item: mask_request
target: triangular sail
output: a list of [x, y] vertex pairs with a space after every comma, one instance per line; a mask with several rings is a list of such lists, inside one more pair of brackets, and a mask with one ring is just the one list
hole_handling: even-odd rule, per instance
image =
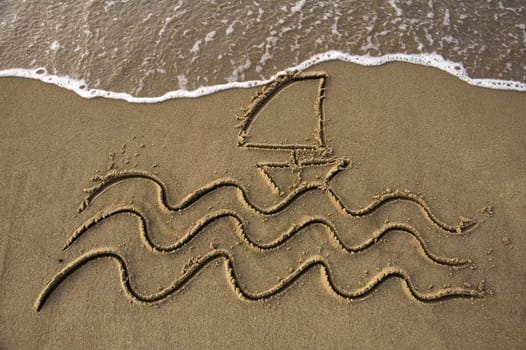
[[[323, 93], [326, 77], [325, 73], [309, 72], [295, 72], [280, 77], [270, 84], [264, 87], [260, 92], [245, 109], [238, 142], [239, 147], [271, 149], [317, 149], [324, 146], [323, 113]], [[295, 98], [289, 98], [291, 94]]]

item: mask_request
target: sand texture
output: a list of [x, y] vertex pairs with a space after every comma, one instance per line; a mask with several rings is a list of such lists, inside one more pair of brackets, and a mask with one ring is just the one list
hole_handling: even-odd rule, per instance
[[117, 348], [313, 348], [449, 348], [519, 348], [526, 342], [525, 253], [526, 140], [525, 93], [497, 91], [470, 86], [438, 70], [399, 63], [372, 68], [334, 62], [321, 64], [306, 72], [291, 73], [262, 88], [232, 90], [196, 99], [179, 99], [156, 104], [135, 104], [103, 99], [84, 99], [54, 86], [28, 80], [7, 78], [0, 80], [1, 132], [0, 277], [0, 349]]

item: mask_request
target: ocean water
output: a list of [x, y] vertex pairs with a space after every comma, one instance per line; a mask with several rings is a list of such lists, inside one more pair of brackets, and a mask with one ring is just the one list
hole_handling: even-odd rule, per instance
[[71, 89], [85, 97], [100, 96], [125, 99], [132, 102], [156, 102], [171, 98], [198, 96], [233, 87], [255, 86], [266, 82], [279, 72], [290, 69], [304, 69], [322, 61], [338, 59], [365, 65], [377, 65], [392, 61], [403, 61], [438, 67], [472, 84], [490, 88], [526, 91], [526, 2], [521, 0], [480, 1], [352, 0], [311, 1], [305, 0], [283, 1], [235, 1], [161, 0], [150, 2], [131, 0], [94, 0], [46, 1], [2, 0], [0, 4], [0, 76], [19, 76], [35, 78]]

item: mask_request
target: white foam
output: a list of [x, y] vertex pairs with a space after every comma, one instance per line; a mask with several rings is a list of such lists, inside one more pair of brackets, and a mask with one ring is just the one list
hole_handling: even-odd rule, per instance
[[204, 39], [206, 43], [207, 43], [214, 40], [216, 33], [215, 29], [214, 31], [212, 31], [206, 34], [205, 39]]
[[400, 17], [403, 15], [403, 12], [401, 8], [397, 6], [396, 0], [389, 0], [389, 3], [391, 7], [395, 10], [397, 16]]
[[59, 42], [55, 40], [50, 46], [49, 48], [53, 51], [58, 51], [61, 47], [60, 43]]
[[188, 83], [188, 79], [187, 78], [184, 74], [181, 74], [177, 76], [178, 84], [179, 82], [179, 87], [184, 89]]
[[202, 42], [202, 40], [197, 40], [194, 44], [190, 51], [191, 53], [195, 55], [199, 53], [200, 50], [200, 46]]
[[437, 68], [457, 77], [471, 85], [498, 90], [505, 90], [526, 91], [526, 83], [514, 81], [493, 79], [480, 79], [470, 78], [462, 64], [450, 61], [437, 54], [390, 54], [378, 57], [370, 56], [351, 55], [340, 51], [328, 51], [317, 55], [297, 65], [279, 72], [269, 79], [265, 80], [255, 80], [239, 82], [235, 82], [203, 87], [193, 90], [177, 90], [167, 92], [161, 96], [151, 97], [137, 97], [128, 93], [89, 88], [84, 80], [73, 79], [68, 77], [48, 74], [45, 68], [29, 69], [20, 68], [1, 70], [0, 77], [21, 77], [41, 80], [75, 92], [80, 96], [86, 98], [100, 97], [123, 100], [133, 103], [155, 103], [177, 98], [194, 98], [233, 88], [248, 88], [267, 84], [281, 74], [295, 70], [305, 70], [319, 63], [334, 60], [339, 60], [367, 66], [377, 66], [396, 61], [409, 63]]
[[300, 12], [305, 4], [306, 0], [300, 0], [293, 6], [292, 6], [290, 10], [292, 14], [293, 13]]
[[236, 23], [236, 21], [233, 21], [227, 28], [225, 32], [228, 35], [232, 34], [234, 31], [234, 26]]
[[450, 16], [449, 11], [446, 7], [444, 15], [443, 24], [444, 26], [449, 27], [450, 25]]

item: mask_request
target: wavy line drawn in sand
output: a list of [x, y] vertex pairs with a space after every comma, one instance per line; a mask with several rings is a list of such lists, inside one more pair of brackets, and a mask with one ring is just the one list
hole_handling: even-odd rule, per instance
[[[138, 171], [111, 171], [108, 175], [97, 177], [99, 183], [92, 187], [84, 189], [86, 196], [79, 207], [77, 212], [82, 213], [100, 195], [112, 187], [127, 180], [140, 179], [152, 182], [159, 188], [159, 204], [172, 211], [178, 211], [185, 210], [211, 193], [224, 188], [232, 188], [236, 190], [238, 199], [243, 205], [259, 215], [266, 216], [277, 215], [288, 208], [292, 204], [310, 192], [319, 191], [326, 193], [331, 202], [338, 211], [351, 217], [358, 217], [370, 215], [383, 206], [391, 202], [408, 202], [416, 204], [428, 220], [438, 228], [452, 234], [463, 234], [477, 225], [476, 221], [460, 217], [457, 225], [449, 224], [435, 216], [428, 205], [422, 197], [415, 194], [397, 190], [377, 195], [369, 204], [361, 208], [354, 209], [347, 205], [344, 201], [329, 185], [328, 181], [304, 183], [295, 188], [284, 197], [277, 200], [275, 204], [266, 207], [257, 204], [251, 199], [248, 191], [241, 183], [234, 179], [227, 178], [215, 180], [200, 188], [190, 193], [175, 204], [170, 203], [168, 199], [168, 190], [166, 185], [156, 177], [146, 172]], [[330, 175], [329, 181], [335, 175]], [[341, 166], [338, 171], [344, 170]]]
[[83, 266], [92, 261], [104, 258], [110, 258], [117, 262], [119, 269], [122, 288], [130, 299], [136, 302], [148, 304], [162, 302], [183, 287], [204, 268], [214, 260], [223, 259], [228, 282], [238, 297], [250, 301], [256, 301], [268, 299], [282, 292], [291, 286], [302, 276], [312, 268], [319, 266], [324, 285], [337, 296], [350, 301], [356, 299], [364, 298], [372, 292], [383, 282], [392, 278], [400, 279], [409, 295], [420, 302], [429, 302], [461, 297], [470, 298], [480, 298], [484, 296], [482, 292], [477, 290], [464, 288], [444, 288], [434, 292], [422, 293], [416, 288], [409, 275], [403, 270], [396, 268], [385, 268], [372, 277], [363, 287], [351, 291], [340, 289], [333, 280], [330, 266], [326, 259], [320, 256], [314, 256], [305, 261], [295, 270], [271, 288], [257, 292], [248, 291], [240, 282], [235, 272], [234, 265], [235, 260], [232, 254], [226, 250], [216, 249], [201, 257], [181, 276], [164, 289], [156, 293], [144, 295], [136, 291], [132, 286], [130, 280], [130, 274], [125, 260], [119, 253], [109, 249], [99, 249], [87, 253], [76, 259], [54, 276], [38, 296], [34, 305], [35, 310], [40, 311], [52, 292], [67, 278]]
[[135, 208], [131, 207], [119, 207], [119, 208], [102, 213], [79, 226], [68, 239], [63, 250], [68, 248], [78, 239], [92, 227], [110, 217], [123, 214], [131, 215], [138, 219], [140, 236], [144, 245], [151, 251], [155, 253], [170, 254], [175, 252], [190, 242], [208, 226], [218, 220], [227, 219], [231, 222], [234, 233], [240, 240], [248, 246], [258, 251], [267, 251], [279, 248], [289, 240], [309, 227], [315, 225], [324, 227], [338, 248], [347, 253], [358, 253], [371, 247], [380, 239], [391, 232], [397, 231], [407, 233], [416, 240], [424, 257], [437, 264], [455, 267], [464, 267], [472, 262], [467, 259], [441, 257], [431, 252], [418, 231], [409, 225], [401, 223], [391, 223], [382, 225], [379, 229], [371, 233], [367, 239], [357, 245], [349, 245], [342, 240], [337, 230], [330, 221], [322, 217], [309, 217], [293, 225], [269, 242], [263, 243], [252, 240], [247, 232], [243, 218], [233, 210], [220, 210], [206, 215], [198, 220], [174, 243], [170, 245], [162, 246], [155, 244], [150, 237], [148, 221], [145, 215]]
[[[102, 194], [111, 190], [116, 191], [124, 183], [141, 181], [155, 184], [158, 192], [157, 200], [160, 211], [182, 213], [196, 203], [207, 200], [207, 196], [213, 192], [233, 189], [241, 205], [260, 217], [287, 215], [287, 209], [304, 199], [308, 194], [316, 191], [325, 194], [336, 211], [349, 219], [374, 215], [378, 209], [390, 203], [395, 204], [406, 203], [417, 206], [429, 223], [451, 236], [460, 236], [475, 228], [478, 224], [475, 220], [460, 218], [457, 224], [447, 223], [436, 216], [422, 197], [409, 192], [397, 190], [379, 194], [373, 201], [361, 208], [351, 208], [332, 186], [331, 180], [350, 166], [350, 160], [345, 157], [334, 157], [325, 137], [324, 95], [328, 75], [323, 72], [290, 72], [277, 78], [259, 91], [243, 109], [237, 146], [241, 149], [274, 153], [287, 152], [290, 156], [288, 161], [267, 161], [256, 163], [257, 170], [276, 198], [275, 203], [265, 206], [258, 204], [240, 182], [231, 178], [219, 178], [188, 194], [175, 204], [170, 201], [168, 187], [153, 174], [141, 171], [119, 171], [110, 168], [108, 175], [95, 177], [97, 184], [85, 190], [86, 196], [77, 211], [81, 214], [97, 200]], [[467, 288], [445, 288], [429, 293], [420, 293], [411, 278], [403, 269], [392, 267], [383, 269], [361, 288], [349, 291], [341, 289], [334, 283], [330, 265], [324, 257], [317, 255], [310, 258], [268, 290], [260, 291], [248, 291], [235, 273], [233, 252], [222, 249], [214, 249], [207, 254], [198, 258], [195, 263], [169, 286], [157, 293], [144, 295], [136, 291], [131, 285], [129, 270], [124, 256], [108, 247], [89, 251], [70, 263], [53, 277], [37, 298], [34, 307], [39, 312], [54, 290], [78, 269], [92, 261], [104, 258], [114, 260], [119, 268], [122, 288], [131, 300], [141, 303], [156, 303], [166, 300], [184, 286], [212, 261], [224, 260], [226, 277], [237, 296], [245, 300], [265, 300], [284, 291], [309, 270], [318, 267], [327, 290], [346, 300], [360, 299], [370, 294], [384, 281], [393, 278], [400, 279], [408, 295], [421, 302], [434, 301], [452, 298], [477, 298], [485, 296], [483, 290]], [[259, 253], [267, 253], [279, 249], [295, 236], [303, 233], [311, 226], [321, 226], [342, 254], [350, 254], [365, 251], [391, 232], [401, 232], [409, 235], [416, 241], [418, 249], [423, 257], [432, 263], [449, 268], [461, 268], [471, 264], [471, 260], [439, 256], [430, 250], [418, 230], [410, 225], [398, 222], [388, 223], [371, 232], [362, 242], [352, 245], [345, 241], [333, 223], [323, 216], [309, 216], [293, 224], [264, 243], [253, 239], [242, 216], [234, 210], [222, 209], [202, 216], [176, 238], [174, 243], [166, 245], [156, 244], [151, 237], [148, 216], [132, 205], [102, 210], [83, 223], [69, 236], [63, 249], [67, 249], [97, 224], [113, 216], [127, 214], [137, 219], [139, 234], [144, 246], [153, 254], [176, 254], [213, 223], [222, 220], [229, 222], [235, 236], [247, 247]], [[306, 142], [252, 142], [254, 126], [269, 103], [276, 99], [284, 88], [305, 81], [317, 81], [316, 97], [313, 106], [316, 127], [313, 133], [313, 140], [305, 138]], [[285, 170], [294, 177], [290, 188], [285, 188], [276, 181], [274, 174]], [[308, 169], [315, 169], [325, 173], [310, 180], [306, 180], [303, 173]]]

